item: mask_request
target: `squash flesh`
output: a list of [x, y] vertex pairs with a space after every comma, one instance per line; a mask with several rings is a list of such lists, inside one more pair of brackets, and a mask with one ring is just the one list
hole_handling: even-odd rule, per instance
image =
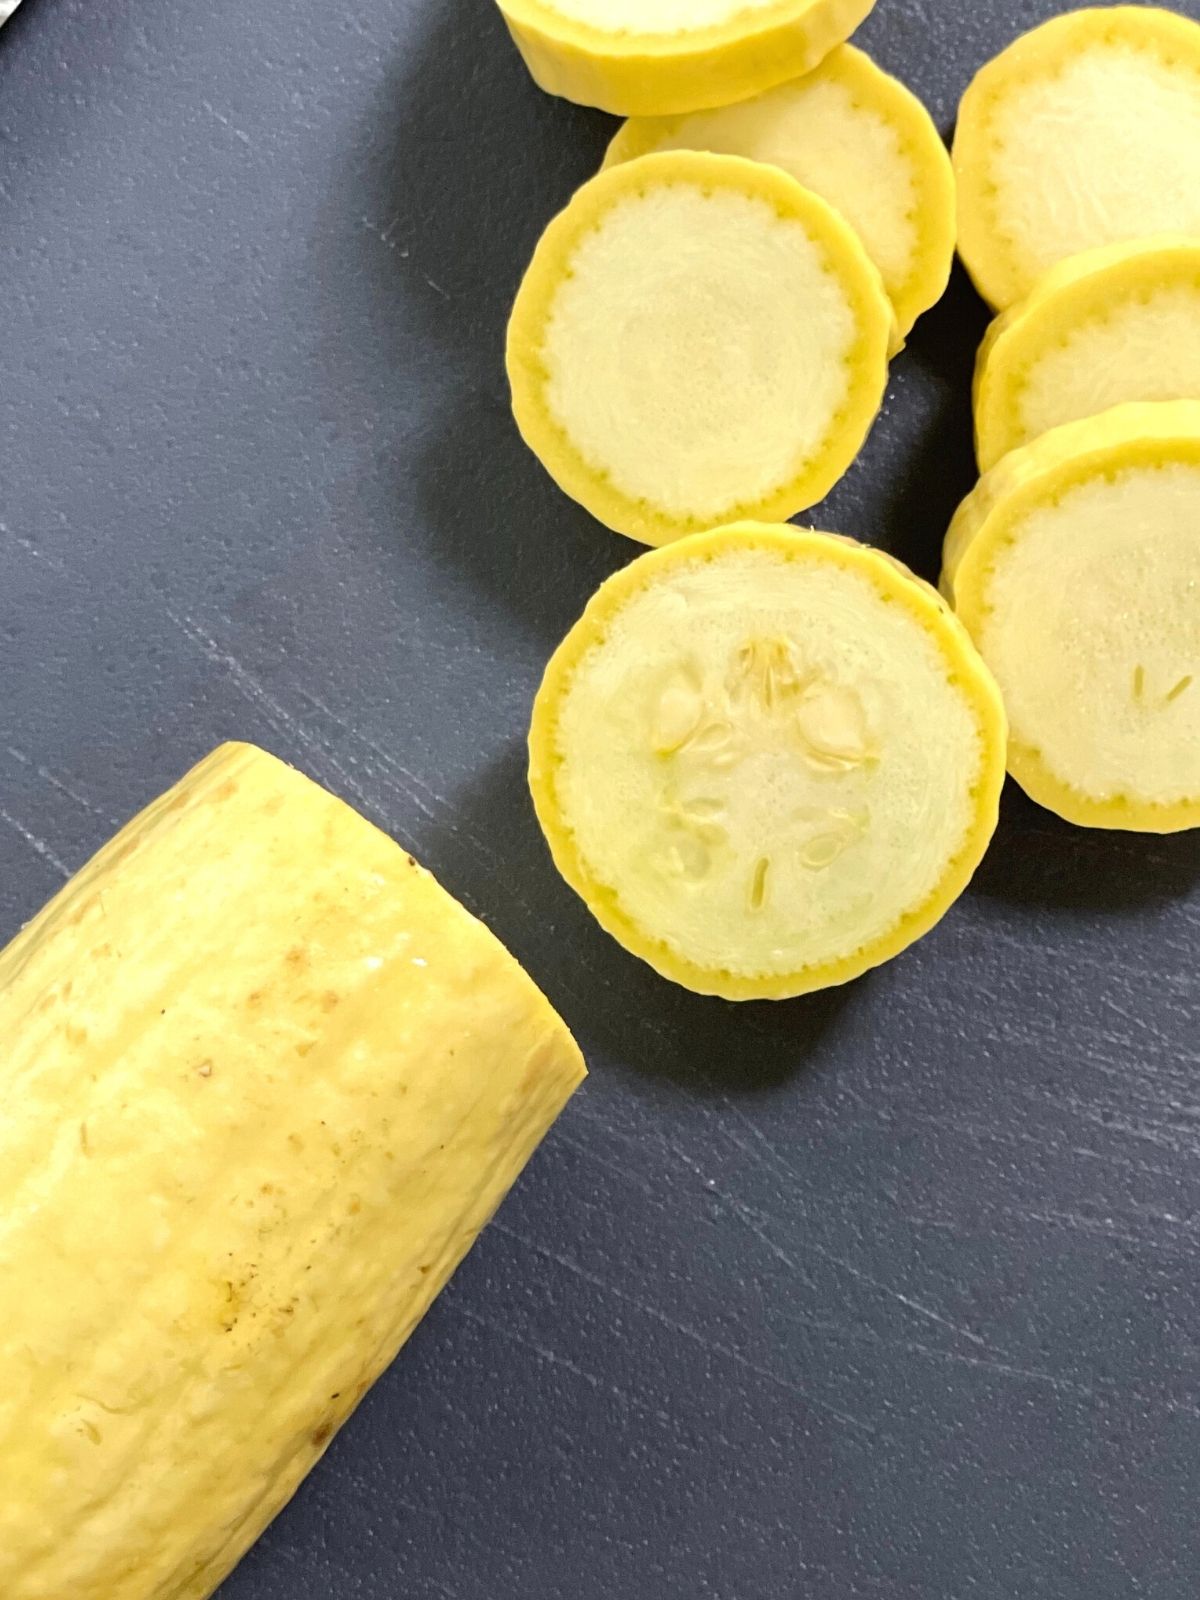
[[987, 471], [1006, 453], [1057, 427], [1132, 401], [1163, 401], [1200, 396], [1200, 243], [1187, 238], [1161, 237], [1106, 247], [1074, 257], [1049, 272], [1031, 296], [994, 321], [981, 349], [975, 385], [977, 451], [981, 469]]
[[943, 586], [1001, 686], [1010, 718], [1009, 768], [1019, 783], [1038, 802], [1079, 825], [1167, 833], [1200, 825], [1200, 627], [1194, 596], [1200, 588], [1200, 401], [1121, 405], [1097, 417], [1062, 425], [1003, 458], [961, 507], [947, 537]]
[[1107, 244], [1164, 233], [1200, 233], [1200, 25], [1154, 6], [1083, 9], [1054, 19], [1022, 37], [981, 71], [962, 99], [953, 152], [959, 195], [959, 243], [964, 260], [983, 297], [1001, 311], [1031, 293], [1039, 277], [1063, 259]]
[[851, 224], [880, 272], [896, 313], [899, 339], [906, 336], [918, 316], [939, 298], [947, 283], [954, 249], [955, 223], [954, 185], [949, 156], [927, 111], [909, 90], [851, 44], [834, 49], [814, 71], [743, 103], [682, 116], [631, 118], [615, 136], [606, 155], [606, 166], [666, 149], [699, 149], [776, 164], [830, 204]]
[[851, 229], [829, 206], [774, 168], [728, 156], [669, 151], [608, 169], [586, 185], [544, 235], [519, 293], [508, 331], [508, 367], [517, 422], [525, 439], [560, 485], [615, 531], [655, 545], [740, 514], [789, 515], [821, 498], [850, 465], [883, 399], [893, 315], [878, 274]]
[[8, 1046], [0, 1080], [0, 1300], [0, 1594], [20, 1600], [198, 1600], [210, 1592], [278, 1510], [426, 1310], [583, 1073], [570, 1037], [515, 961], [390, 840], [300, 775], [249, 747], [225, 746], [121, 833], [0, 956], [0, 1031]]
[[841, 982], [889, 958], [935, 923], [968, 879], [994, 826], [1003, 766], [1003, 719], [994, 685], [945, 606], [885, 556], [825, 535], [746, 522], [688, 539], [640, 560], [603, 586], [552, 661], [537, 700], [530, 740], [530, 787], [559, 870], [610, 933], [674, 982], [734, 999], [778, 998]]

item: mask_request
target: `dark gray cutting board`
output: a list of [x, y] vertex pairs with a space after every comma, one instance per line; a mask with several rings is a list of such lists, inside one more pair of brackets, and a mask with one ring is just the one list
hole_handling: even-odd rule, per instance
[[[501, 345], [508, 302], [542, 225], [596, 165], [612, 123], [535, 91], [488, 0], [29, 0], [0, 36], [0, 931], [8, 936], [132, 812], [223, 737], [250, 737], [300, 765], [402, 839], [512, 946], [577, 1029], [594, 1073], [460, 1273], [290, 1508], [221, 1592], [221, 1600], [1064, 1600], [1194, 1600], [1200, 1583], [1200, 1070], [1197, 1066], [1198, 842], [1073, 832], [1010, 792], [997, 842], [976, 884], [934, 934], [890, 967], [844, 991], [785, 1006], [735, 1008], [670, 988], [607, 940], [552, 872], [523, 789], [522, 733], [541, 666], [598, 582], [635, 552], [560, 496], [519, 442], [507, 412]], [[887, 408], [862, 459], [814, 521], [880, 543], [932, 576], [945, 523], [971, 477], [967, 384], [983, 310], [960, 278], [894, 368]], [[883, 0], [860, 39], [925, 95], [944, 129], [974, 68], [1053, 4]]]

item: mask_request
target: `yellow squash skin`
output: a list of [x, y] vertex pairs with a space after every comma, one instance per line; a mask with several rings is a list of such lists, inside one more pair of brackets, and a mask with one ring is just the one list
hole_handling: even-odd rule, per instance
[[[987, 639], [1001, 616], [994, 590], [996, 565], [1007, 560], [1024, 527], [1080, 491], [1118, 487], [1127, 473], [1144, 473], [1152, 480], [1173, 469], [1200, 472], [1200, 400], [1130, 402], [1093, 417], [1061, 425], [1001, 458], [958, 509], [945, 541], [941, 588], [994, 671], [1006, 697], [1010, 692]], [[1078, 826], [1166, 834], [1200, 826], [1200, 791], [1168, 802], [1124, 791], [1097, 796], [1052, 770], [1034, 734], [1015, 710], [1010, 696], [1009, 772], [1033, 800]], [[1108, 621], [1119, 623], [1131, 607], [1135, 568], [1150, 570], [1152, 529], [1143, 515], [1130, 521], [1124, 556], [1130, 568], [1107, 573], [1107, 616], [1090, 616], [1086, 643], [1095, 650], [1105, 647], [1091, 642]], [[1174, 684], [1190, 690], [1200, 629], [1195, 620], [1193, 593], [1200, 583], [1200, 555], [1178, 593], [1164, 593], [1154, 626], [1164, 631], [1184, 618], [1194, 641], [1165, 681], [1169, 702]], [[1062, 596], [1061, 627], [1074, 611], [1080, 588], [1064, 568], [1047, 576], [1047, 587]], [[1104, 732], [1103, 708], [1092, 703], [1073, 706], [1075, 725]], [[1048, 665], [1036, 678], [1047, 696], [1069, 696], [1061, 671]], [[1094, 514], [1074, 532], [1079, 547], [1086, 548], [1100, 536]], [[1164, 732], [1166, 747], [1191, 758], [1196, 743]], [[1028, 618], [1018, 615], [1005, 625], [1022, 628]], [[1042, 641], [1028, 638], [1029, 660]]]
[[622, 116], [666, 115], [729, 104], [809, 71], [855, 30], [873, 8], [874, 0], [779, 0], [712, 25], [668, 33], [604, 29], [567, 17], [543, 0], [500, 0], [500, 9], [536, 83], [551, 93]]
[[955, 247], [956, 216], [954, 180], [949, 155], [927, 109], [904, 84], [884, 71], [864, 52], [848, 44], [835, 48], [810, 74], [764, 92], [753, 100], [698, 115], [630, 118], [612, 139], [605, 158], [606, 167], [666, 149], [701, 149], [775, 163], [839, 211], [852, 225], [880, 271], [897, 317], [897, 345], [901, 345], [919, 316], [939, 300], [947, 285]]
[[1064, 260], [1041, 279], [1031, 295], [992, 322], [978, 355], [974, 387], [977, 456], [981, 471], [987, 472], [1006, 454], [1051, 428], [1133, 401], [1155, 401], [1200, 397], [1200, 238], [1161, 236], [1098, 248]]
[[[519, 289], [508, 328], [506, 358], [514, 416], [523, 438], [558, 485], [610, 529], [648, 545], [658, 545], [739, 518], [783, 520], [824, 498], [855, 459], [883, 401], [895, 323], [882, 280], [854, 231], [834, 209], [779, 168], [734, 156], [679, 150], [651, 154], [606, 169], [588, 181], [545, 230]], [[607, 464], [588, 458], [553, 412], [551, 335], [564, 286], [578, 287], [578, 256], [625, 207], [647, 203], [673, 191], [760, 208], [772, 221], [802, 231], [820, 256], [825, 274], [844, 298], [853, 332], [836, 370], [844, 379], [844, 396], [824, 420], [818, 443], [794, 453], [789, 467], [766, 488], [747, 492], [740, 459], [717, 516], [693, 505], [675, 510], [621, 488]], [[763, 379], [758, 367], [747, 376], [745, 324], [750, 322], [762, 344], [774, 353], [790, 330], [778, 327], [778, 307], [766, 300], [779, 286], [768, 272], [745, 287], [739, 304], [721, 303], [714, 315], [744, 319], [719, 326], [724, 361], [715, 370], [700, 342], [696, 382], [687, 402], [695, 405], [700, 384], [720, 385], [727, 366], [743, 373], [743, 387], [727, 386], [741, 411], [758, 402]], [[723, 268], [730, 253], [716, 219], [707, 231], [679, 238], [663, 258], [679, 282], [704, 286], [710, 263]], [[605, 344], [625, 358], [638, 356], [641, 340], [624, 325], [662, 312], [618, 267], [609, 300], [619, 312], [605, 327]], [[589, 366], [584, 373], [590, 393], [602, 394], [609, 414], [624, 413], [624, 394], [605, 392], [603, 376]], [[681, 394], [656, 371], [658, 411], [665, 414], [682, 403]], [[703, 451], [693, 444], [687, 463], [674, 465], [690, 489]], [[646, 458], [657, 459], [656, 441], [648, 432], [638, 438]], [[823, 312], [814, 304], [810, 315], [816, 324]]]
[[979, 71], [961, 100], [952, 153], [958, 189], [959, 252], [982, 297], [1000, 311], [1025, 298], [1046, 271], [1069, 256], [1136, 237], [1200, 233], [1200, 25], [1171, 11], [1146, 4], [1089, 7], [1056, 17], [1023, 35]]
[[0, 955], [0, 1595], [6, 1600], [205, 1600], [284, 1504], [364, 1393], [393, 1358], [495, 1208], [585, 1071], [567, 1030], [514, 959], [391, 840], [303, 776], [252, 746], [226, 744], [125, 828]]
[[[557, 869], [608, 934], [667, 979], [694, 991], [734, 1001], [782, 1000], [847, 982], [896, 956], [936, 925], [967, 885], [984, 854], [996, 827], [1005, 768], [1006, 719], [999, 691], [966, 632], [939, 594], [892, 557], [845, 537], [794, 527], [745, 522], [704, 533], [645, 554], [604, 582], [552, 658], [535, 701], [529, 738], [529, 783], [537, 815]], [[954, 856], [946, 861], [934, 892], [899, 916], [884, 936], [857, 947], [851, 955], [805, 966], [801, 971], [749, 975], [696, 962], [629, 914], [617, 885], [599, 880], [584, 857], [560, 794], [563, 759], [559, 736], [563, 707], [573, 680], [590, 653], [603, 644], [627, 603], [676, 568], [749, 551], [762, 552], [784, 559], [827, 564], [864, 580], [887, 604], [908, 615], [935, 644], [949, 678], [970, 705], [979, 735], [980, 766], [971, 793], [971, 821]]]

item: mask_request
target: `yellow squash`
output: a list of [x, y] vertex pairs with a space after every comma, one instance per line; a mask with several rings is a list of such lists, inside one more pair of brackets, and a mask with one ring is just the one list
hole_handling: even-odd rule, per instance
[[790, 527], [745, 523], [689, 538], [643, 556], [603, 584], [551, 661], [536, 702], [530, 736], [530, 783], [538, 815], [558, 868], [608, 932], [667, 978], [698, 991], [736, 1000], [780, 999], [846, 981], [891, 958], [934, 926], [967, 884], [994, 830], [1004, 772], [1004, 716], [997, 688], [965, 633], [936, 593], [883, 553], [840, 538]]
[[620, 115], [663, 115], [728, 104], [811, 70], [866, 18], [875, 0], [500, 0], [500, 8], [535, 81], [549, 92]]
[[896, 313], [898, 338], [905, 338], [919, 315], [940, 299], [948, 280], [955, 244], [955, 190], [949, 156], [929, 113], [913, 93], [855, 46], [835, 48], [815, 70], [742, 103], [685, 116], [630, 118], [611, 141], [604, 165], [608, 166], [667, 149], [695, 149], [737, 155], [779, 166], [835, 208], [853, 227], [880, 272]]
[[953, 148], [959, 200], [959, 249], [983, 298], [1001, 311], [1028, 295], [1045, 272], [1067, 257], [1108, 244], [1162, 233], [1200, 234], [1200, 26], [1185, 17], [1150, 5], [1087, 8], [1059, 16], [1024, 35], [979, 72], [962, 99]]
[[981, 471], [990, 469], [1002, 456], [1056, 426], [1090, 416], [1129, 401], [1200, 398], [1200, 238], [1158, 237], [1102, 247], [1068, 259], [1046, 273], [1032, 294], [993, 322], [979, 354], [975, 385], [976, 440]]
[[1003, 457], [961, 506], [947, 536], [942, 586], [1001, 686], [1010, 723], [1009, 770], [1033, 799], [1072, 822], [1088, 826], [1163, 833], [1200, 826], [1200, 401], [1185, 400], [1121, 405], [1095, 417], [1064, 424]]
[[507, 357], [514, 411], [522, 435], [559, 485], [613, 530], [654, 546], [738, 517], [785, 518], [821, 499], [852, 463], [883, 400], [894, 317], [879, 274], [853, 230], [831, 206], [776, 167], [734, 156], [678, 150], [651, 154], [606, 169], [585, 185], [544, 233], [518, 294], [509, 327]]
[[296, 1488], [371, 1383], [392, 1359], [509, 1187], [584, 1072], [579, 1054], [561, 1021], [513, 959], [396, 844], [310, 781], [257, 749], [227, 744], [126, 827], [0, 955], [0, 1596], [5, 1600], [199, 1600], [209, 1595]]

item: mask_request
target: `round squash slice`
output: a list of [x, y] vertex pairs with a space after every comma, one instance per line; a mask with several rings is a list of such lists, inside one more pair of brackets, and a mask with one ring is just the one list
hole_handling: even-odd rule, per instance
[[937, 594], [881, 553], [831, 535], [745, 522], [692, 537], [638, 559], [603, 585], [553, 658], [536, 701], [530, 738], [532, 795], [557, 867], [608, 932], [665, 976], [691, 989], [736, 1000], [779, 999], [844, 982], [897, 954], [936, 923], [969, 880], [993, 832], [1004, 773], [1004, 716], [997, 689], [966, 635]]
[[1073, 257], [1050, 271], [1030, 296], [994, 322], [981, 349], [976, 378], [976, 434], [980, 468], [986, 471], [1006, 453], [1058, 425], [1096, 414], [1126, 401], [1200, 398], [1200, 239], [1162, 237], [1105, 247]]
[[905, 338], [919, 315], [939, 299], [948, 281], [955, 241], [955, 190], [949, 155], [927, 111], [911, 91], [853, 46], [843, 45], [832, 51], [815, 71], [745, 102], [715, 110], [674, 117], [630, 118], [613, 139], [604, 162], [607, 167], [658, 150], [689, 148], [743, 156], [779, 166], [835, 207], [852, 225], [881, 274], [896, 314], [899, 338]]
[[500, 0], [500, 8], [535, 81], [549, 92], [620, 115], [663, 115], [728, 104], [813, 69], [831, 49], [846, 39], [870, 12], [875, 0]]
[[831, 207], [777, 168], [730, 156], [668, 151], [605, 170], [582, 188], [543, 236], [518, 295], [509, 329], [508, 366], [515, 415], [523, 436], [561, 487], [609, 527], [650, 545], [745, 516], [784, 519], [820, 500], [851, 464], [883, 399], [893, 318], [881, 280], [852, 229]]
[[1011, 725], [1008, 767], [1030, 797], [1070, 821], [1089, 826], [1164, 833], [1200, 825], [1200, 401], [1122, 405], [1094, 418], [1065, 424], [1003, 458], [961, 507], [947, 538], [943, 586], [1001, 686]]
[[1200, 233], [1200, 26], [1171, 12], [1141, 5], [1082, 10], [1054, 19], [1017, 40], [978, 74], [962, 101], [952, 155], [959, 185], [959, 250], [982, 296], [1000, 310], [1027, 296], [1041, 275], [1064, 258], [1107, 244], [1164, 233]]

